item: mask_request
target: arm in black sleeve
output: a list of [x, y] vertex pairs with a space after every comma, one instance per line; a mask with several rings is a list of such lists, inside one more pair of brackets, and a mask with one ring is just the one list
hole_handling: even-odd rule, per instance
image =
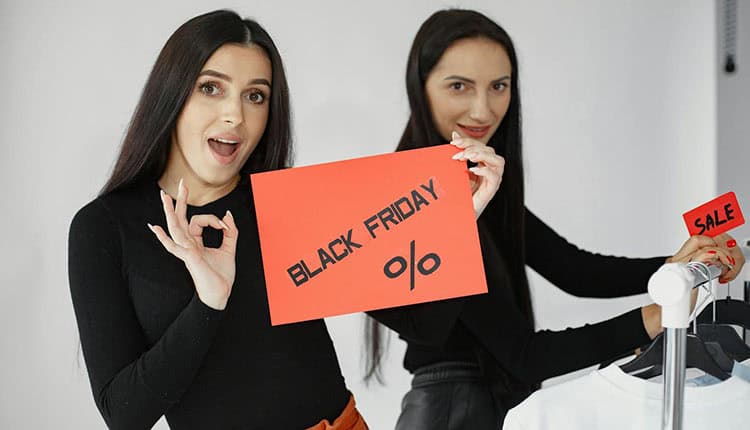
[[196, 294], [159, 340], [153, 346], [148, 347], [129, 296], [128, 286], [123, 274], [120, 239], [117, 227], [101, 201], [97, 200], [80, 210], [72, 221], [69, 238], [69, 283], [84, 356], [96, 404], [109, 427], [119, 429], [150, 428], [179, 399], [190, 384], [212, 342], [222, 313], [204, 305]]
[[578, 248], [556, 233], [526, 208], [525, 227], [526, 263], [539, 274], [558, 287], [572, 295], [580, 297], [607, 298], [620, 297], [644, 293], [646, 292], [648, 279], [658, 268], [666, 262], [667, 257], [643, 258], [631, 258], [610, 256], [592, 253]]
[[602, 322], [559, 331], [542, 330], [535, 332], [512, 301], [512, 297], [504, 297], [500, 301], [494, 293], [467, 298], [460, 318], [462, 322], [500, 365], [521, 382], [533, 384], [610, 359], [644, 344], [649, 343], [650, 339], [643, 325], [640, 308]]
[[459, 319], [500, 365], [521, 382], [532, 384], [607, 360], [649, 342], [649, 337], [644, 327], [640, 308], [602, 322], [559, 331], [543, 330], [536, 332], [518, 306], [503, 259], [490, 235], [480, 234], [489, 294], [466, 297]]
[[438, 346], [444, 344], [457, 321], [462, 310], [465, 298], [457, 298], [432, 302], [371, 311], [367, 312], [367, 314], [396, 332], [405, 339], [414, 343], [431, 346]]

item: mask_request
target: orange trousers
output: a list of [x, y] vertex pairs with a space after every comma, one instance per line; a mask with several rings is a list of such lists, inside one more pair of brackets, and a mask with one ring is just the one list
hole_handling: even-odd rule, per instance
[[340, 415], [336, 418], [332, 424], [326, 419], [313, 426], [308, 428], [307, 430], [368, 430], [367, 425], [355, 406], [354, 396], [351, 396], [349, 401]]

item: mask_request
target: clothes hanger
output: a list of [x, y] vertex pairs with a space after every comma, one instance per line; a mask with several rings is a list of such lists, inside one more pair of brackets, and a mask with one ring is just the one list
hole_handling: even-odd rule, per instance
[[706, 307], [695, 320], [702, 323], [697, 325], [697, 332], [703, 340], [719, 343], [728, 356], [737, 361], [744, 361], [750, 358], [750, 348], [742, 339], [731, 325], [737, 325], [745, 328], [749, 327], [745, 324], [750, 323], [750, 304], [745, 302], [731, 299], [728, 285], [727, 289], [728, 295], [726, 299], [717, 301], [712, 293], [713, 302], [711, 307]]
[[[735, 362], [724, 351], [718, 342], [706, 342], [700, 337], [693, 333], [686, 333], [686, 368], [696, 368], [721, 380], [728, 380]], [[646, 379], [662, 374], [663, 370], [664, 350], [664, 336], [661, 332], [643, 352], [631, 361], [620, 366], [622, 370], [635, 376]], [[706, 282], [695, 288], [705, 287], [711, 280], [706, 267]]]
[[728, 357], [736, 361], [741, 362], [750, 358], [750, 347], [742, 341], [741, 337], [737, 333], [731, 326], [722, 324], [698, 324], [697, 329], [698, 334], [704, 342], [712, 342], [717, 343]]
[[[718, 343], [711, 342], [706, 343], [697, 335], [688, 332], [686, 339], [686, 368], [696, 368], [721, 380], [728, 379], [735, 362], [725, 354]], [[645, 351], [629, 362], [619, 366], [623, 371], [644, 379], [648, 379], [662, 374], [663, 368], [664, 339], [661, 332], [648, 347]]]
[[[724, 299], [716, 300], [715, 304], [716, 308], [716, 316], [715, 323], [720, 324], [736, 325], [750, 330], [750, 304], [745, 302], [728, 297]], [[713, 312], [706, 307], [697, 317], [699, 323], [711, 323], [714, 321], [713, 316]]]

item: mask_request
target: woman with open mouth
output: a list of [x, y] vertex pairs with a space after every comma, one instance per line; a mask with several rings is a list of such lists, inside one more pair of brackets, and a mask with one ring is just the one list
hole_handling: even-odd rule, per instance
[[96, 404], [109, 427], [123, 429], [151, 428], [163, 414], [174, 429], [315, 429], [358, 430], [367, 429], [344, 382], [329, 334], [322, 319], [271, 328], [249, 174], [288, 167], [291, 163], [290, 117], [287, 83], [278, 50], [265, 30], [252, 20], [244, 20], [231, 11], [217, 11], [190, 19], [170, 37], [155, 63], [134, 114], [112, 174], [98, 197], [79, 211], [72, 222], [69, 239], [69, 279], [82, 347]]

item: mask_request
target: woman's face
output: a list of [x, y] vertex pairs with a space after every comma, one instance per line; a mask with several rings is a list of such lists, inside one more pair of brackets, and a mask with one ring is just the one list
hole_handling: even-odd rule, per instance
[[262, 48], [254, 45], [225, 44], [216, 50], [206, 62], [178, 118], [172, 141], [172, 151], [167, 169], [177, 167], [179, 176], [204, 185], [220, 186], [235, 180], [239, 172], [257, 145], [266, 127], [269, 111], [272, 69], [270, 61]]
[[511, 96], [510, 83], [512, 76], [511, 62], [503, 47], [495, 41], [482, 37], [459, 39], [448, 47], [428, 76], [424, 86], [434, 122], [440, 135], [449, 142], [453, 130], [466, 137], [470, 137], [486, 144], [498, 128], [508, 109]]

